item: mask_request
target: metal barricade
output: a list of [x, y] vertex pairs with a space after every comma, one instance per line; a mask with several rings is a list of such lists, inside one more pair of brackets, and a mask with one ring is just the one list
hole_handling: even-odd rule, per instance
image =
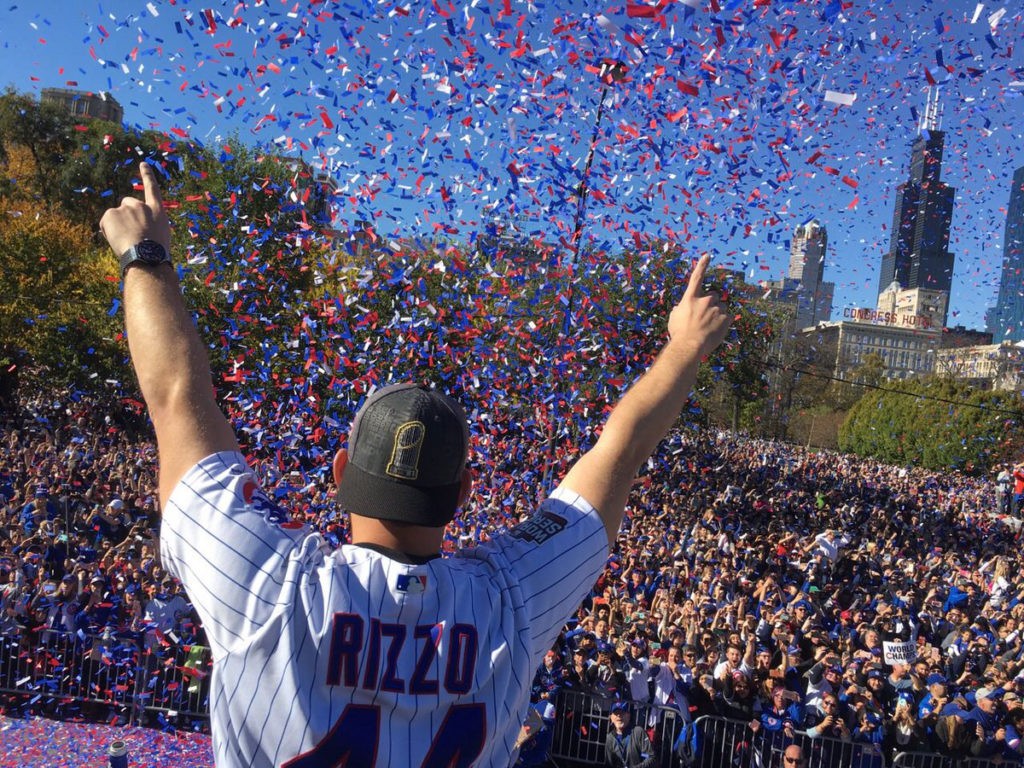
[[[787, 745], [795, 743], [801, 746], [809, 768], [982, 768], [1005, 767], [1011, 763], [979, 758], [953, 758], [931, 752], [906, 752], [895, 755], [890, 763], [879, 744], [812, 736], [797, 730], [791, 739], [780, 732], [753, 731], [748, 723], [715, 716], [701, 716], [686, 730], [681, 716], [676, 710], [635, 703], [630, 704], [633, 725], [643, 725], [651, 737], [660, 768], [784, 768], [783, 753]], [[604, 764], [604, 743], [610, 728], [609, 713], [611, 702], [604, 702], [578, 691], [561, 691], [556, 701], [556, 717], [550, 758], [558, 766]], [[688, 749], [680, 749], [679, 740], [685, 729]]]
[[0, 639], [0, 692], [28, 706], [58, 717], [80, 716], [82, 704], [103, 705], [128, 710], [132, 707], [138, 666], [138, 649], [133, 645], [119, 646], [85, 635], [45, 631], [35, 643], [25, 636], [5, 636]]
[[[601, 700], [579, 691], [561, 690], [555, 702], [556, 716], [550, 753], [550, 757], [557, 762], [604, 765], [605, 760], [605, 742], [611, 728], [609, 716], [611, 701]], [[683, 721], [679, 712], [673, 709], [632, 702], [630, 706], [631, 726], [640, 725], [650, 735], [660, 767], [669, 768], [674, 765], [673, 758], [674, 747], [683, 727]]]
[[44, 630], [36, 640], [25, 634], [0, 636], [0, 694], [11, 711], [21, 711], [66, 719], [145, 724], [154, 717], [159, 725], [167, 725], [169, 718], [190, 718], [189, 725], [208, 720], [208, 697], [211, 662], [209, 650], [196, 646], [160, 646], [144, 651], [136, 637], [98, 636]]
[[1007, 768], [1014, 765], [1021, 765], [1021, 760], [1006, 759], [997, 757], [991, 758], [973, 757], [969, 756], [951, 757], [929, 752], [912, 752], [895, 754], [892, 764], [893, 768]]
[[178, 717], [196, 719], [207, 719], [209, 710], [209, 678], [212, 668], [212, 657], [208, 648], [197, 646], [172, 646], [168, 648], [155, 647], [143, 655], [146, 672], [139, 675], [139, 683], [136, 688], [136, 705], [141, 713], [157, 713], [157, 717]]
[[[176, 725], [195, 728], [197, 723], [208, 723], [209, 683], [212, 661], [209, 649], [197, 646], [158, 643], [143, 651], [141, 639], [45, 631], [38, 635], [0, 635], [0, 704], [11, 710], [60, 718], [152, 725]], [[747, 722], [706, 715], [689, 724], [677, 709], [633, 702], [630, 706], [631, 724], [643, 727], [651, 738], [659, 768], [783, 768], [782, 752], [791, 742], [802, 745], [808, 768], [883, 768], [887, 764], [878, 745], [821, 737], [813, 738], [798, 730], [790, 740], [781, 732], [754, 731]], [[610, 702], [578, 691], [562, 690], [556, 700], [550, 757], [557, 765], [604, 765], [605, 742], [610, 729]], [[1013, 764], [997, 759], [964, 757], [954, 758], [930, 752], [901, 752], [893, 757], [891, 768], [997, 768]]]
[[965, 757], [956, 760], [956, 768], [1007, 768], [1014, 765], [1020, 765], [1020, 760], [1005, 760], [998, 758]]
[[[749, 765], [751, 754], [751, 732], [747, 723], [723, 718], [716, 718], [704, 716], [697, 719], [694, 724], [696, 734], [690, 737], [687, 752], [693, 759], [690, 764], [702, 768], [720, 768]], [[672, 766], [686, 765], [687, 761], [677, 751], [673, 756]]]
[[[632, 723], [645, 726], [652, 739], [660, 768], [783, 768], [783, 751], [788, 744], [797, 743], [802, 746], [810, 768], [877, 768], [882, 765], [880, 753], [875, 746], [822, 737], [812, 738], [798, 731], [791, 741], [781, 732], [754, 731], [747, 722], [712, 716], [701, 716], [686, 730], [683, 718], [676, 710], [633, 703], [631, 707]], [[556, 722], [551, 757], [557, 762], [588, 764], [603, 764], [605, 739], [609, 731], [608, 704], [602, 706], [586, 695], [578, 692], [561, 692], [556, 704]]]
[[901, 752], [894, 756], [892, 764], [893, 768], [953, 768], [959, 764], [950, 757], [930, 752]]
[[844, 768], [848, 765], [852, 768], [872, 768], [885, 765], [881, 749], [875, 745], [821, 736], [812, 738], [803, 732], [798, 732], [795, 740], [803, 749], [808, 768]]

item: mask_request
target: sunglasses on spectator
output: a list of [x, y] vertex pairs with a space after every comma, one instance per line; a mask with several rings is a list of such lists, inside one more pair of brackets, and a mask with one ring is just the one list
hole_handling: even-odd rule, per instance
[[804, 762], [804, 758], [798, 758], [786, 756], [784, 758], [784, 762], [789, 765], [799, 765]]

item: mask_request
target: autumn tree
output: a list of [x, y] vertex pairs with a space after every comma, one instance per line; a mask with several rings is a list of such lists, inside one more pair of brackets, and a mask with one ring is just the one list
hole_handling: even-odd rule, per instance
[[10, 357], [47, 370], [49, 379], [55, 383], [103, 379], [123, 376], [123, 351], [117, 340], [122, 322], [114, 313], [118, 306], [117, 266], [114, 257], [93, 243], [91, 229], [71, 223], [58, 211], [47, 209], [41, 201], [0, 198], [0, 340]]
[[56, 105], [36, 102], [31, 95], [17, 93], [8, 88], [0, 97], [0, 165], [7, 165], [13, 146], [23, 147], [32, 158], [33, 175], [16, 183], [9, 177], [5, 180], [6, 189], [2, 190], [7, 196], [37, 198], [48, 207], [55, 203], [60, 169], [74, 145], [72, 137], [72, 121], [65, 111]]

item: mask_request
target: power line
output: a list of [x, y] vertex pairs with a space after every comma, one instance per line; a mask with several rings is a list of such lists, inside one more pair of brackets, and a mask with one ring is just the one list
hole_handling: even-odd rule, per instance
[[906, 390], [892, 388], [870, 383], [851, 380], [769, 360], [762, 361], [765, 366], [827, 380], [866, 388], [894, 394], [898, 394], [925, 400], [940, 402], [951, 405], [975, 408], [980, 410], [1020, 417], [1024, 416], [1024, 411], [968, 402], [954, 400], [935, 395], [910, 392]]

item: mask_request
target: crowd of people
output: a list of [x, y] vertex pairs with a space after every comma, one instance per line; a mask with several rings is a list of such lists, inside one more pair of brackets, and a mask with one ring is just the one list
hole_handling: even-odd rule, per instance
[[[999, 502], [997, 480], [879, 465], [867, 460], [725, 433], [674, 433], [638, 480], [620, 536], [603, 575], [536, 674], [532, 701], [550, 722], [562, 690], [585, 694], [605, 710], [613, 727], [649, 707], [675, 710], [684, 721], [711, 714], [746, 723], [752, 744], [768, 739], [784, 749], [797, 735], [867, 745], [877, 754], [917, 750], [1020, 760], [1024, 730], [1024, 602], [1019, 523]], [[67, 394], [30, 398], [1, 416], [0, 439], [0, 636], [17, 638], [20, 650], [43, 646], [57, 632], [89, 645], [96, 638], [129, 638], [141, 649], [203, 644], [202, 629], [184, 593], [160, 566], [154, 446], [146, 434], [139, 404]], [[448, 529], [450, 549], [483, 539], [528, 517], [536, 502], [537, 486], [506, 482], [506, 465], [524, 462], [532, 437], [507, 425], [475, 440], [479, 494]], [[326, 481], [312, 466], [284, 465], [272, 454], [252, 458], [274, 498], [338, 546], [348, 532]], [[640, 724], [648, 738], [659, 738], [655, 721]], [[612, 756], [617, 731], [607, 732]]]
[[541, 709], [564, 689], [583, 692], [604, 703], [615, 727], [618, 710], [646, 711], [649, 705], [677, 710], [683, 720], [709, 715], [747, 722], [749, 749], [771, 747], [778, 755], [801, 734], [832, 745], [857, 745], [858, 765], [880, 765], [895, 752], [920, 751], [1021, 761], [1024, 729], [1024, 595], [1018, 519], [999, 505], [996, 480], [886, 466], [843, 455], [721, 434], [677, 439], [638, 485], [632, 509], [601, 581], [537, 673], [532, 694]]
[[179, 638], [194, 639], [199, 629], [183, 592], [159, 565], [158, 507], [155, 489], [155, 447], [136, 437], [137, 431], [127, 418], [115, 423], [109, 413], [131, 414], [121, 409], [106, 410], [90, 397], [36, 398], [25, 411], [4, 414], [0, 441], [0, 634], [24, 633], [31, 642], [44, 640], [50, 633], [67, 632], [101, 636], [104, 632], [134, 633], [149, 644], [159, 642], [166, 633], [177, 632]]

